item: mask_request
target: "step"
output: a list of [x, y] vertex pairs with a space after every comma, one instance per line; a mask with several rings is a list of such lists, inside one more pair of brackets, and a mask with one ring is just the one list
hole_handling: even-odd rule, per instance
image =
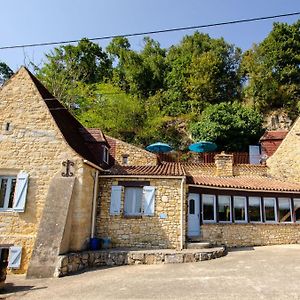
[[203, 249], [210, 248], [211, 246], [209, 242], [190, 242], [186, 244], [186, 248], [189, 249]]

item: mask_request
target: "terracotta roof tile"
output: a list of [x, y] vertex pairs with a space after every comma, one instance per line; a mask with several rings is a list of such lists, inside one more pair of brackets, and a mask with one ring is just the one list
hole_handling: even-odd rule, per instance
[[277, 131], [266, 131], [260, 139], [260, 141], [269, 140], [283, 140], [286, 136], [288, 132], [287, 130], [279, 130]]
[[117, 165], [113, 167], [109, 170], [109, 174], [112, 175], [139, 175], [160, 176], [184, 176], [185, 172], [183, 168], [180, 163], [161, 163], [163, 164], [152, 166], [117, 166]]
[[300, 192], [300, 184], [294, 183], [285, 182], [275, 179], [267, 177], [242, 176], [230, 177], [224, 177], [202, 176], [191, 176], [187, 178], [189, 184], [194, 184], [202, 186], [209, 186], [219, 188], [247, 189], [252, 190], [281, 191]]

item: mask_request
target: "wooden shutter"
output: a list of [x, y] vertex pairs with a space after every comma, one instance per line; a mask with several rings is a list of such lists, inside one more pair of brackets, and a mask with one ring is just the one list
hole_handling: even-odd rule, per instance
[[143, 189], [143, 199], [144, 211], [144, 215], [152, 216], [154, 215], [155, 201], [155, 187], [151, 186], [145, 186]]
[[24, 212], [25, 208], [26, 200], [28, 185], [28, 174], [25, 172], [20, 172], [17, 177], [17, 179], [15, 191], [14, 202], [13, 206], [13, 210], [19, 212]]
[[121, 202], [122, 186], [112, 186], [111, 193], [110, 213], [110, 215], [119, 215], [120, 213]]
[[18, 246], [11, 246], [9, 250], [8, 267], [11, 268], [18, 269], [20, 268], [22, 252], [22, 247]]

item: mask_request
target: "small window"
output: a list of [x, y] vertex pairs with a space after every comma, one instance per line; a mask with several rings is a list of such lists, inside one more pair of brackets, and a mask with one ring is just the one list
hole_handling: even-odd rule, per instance
[[229, 196], [221, 195], [219, 196], [218, 197], [218, 210], [219, 222], [231, 222], [231, 197]]
[[300, 222], [300, 198], [295, 199], [297, 198], [293, 199], [294, 201], [294, 208], [295, 222]]
[[0, 176], [0, 210], [12, 209], [13, 207], [13, 202], [15, 190], [16, 182], [16, 177], [8, 176]]
[[143, 188], [130, 187], [126, 188], [125, 187], [124, 211], [125, 215], [132, 216], [137, 215], [141, 215], [142, 213], [142, 204], [143, 192]]
[[265, 221], [268, 222], [276, 222], [277, 218], [276, 207], [276, 200], [275, 198], [267, 197], [262, 199], [264, 200], [264, 211]]
[[203, 222], [211, 223], [216, 221], [216, 199], [215, 195], [203, 194], [202, 197], [202, 204], [203, 218]]
[[122, 155], [122, 164], [124, 165], [128, 165], [128, 155]]
[[194, 215], [195, 213], [195, 200], [194, 199], [190, 199], [189, 204], [189, 214], [190, 214]]
[[261, 202], [261, 198], [259, 197], [249, 197], [249, 205], [248, 218], [250, 222], [262, 222], [262, 215]]
[[103, 148], [103, 161], [108, 164], [109, 162], [109, 151], [107, 147], [105, 145]]
[[279, 218], [279, 222], [292, 222], [292, 214], [291, 203], [291, 199], [289, 198], [278, 198], [278, 202]]
[[234, 196], [233, 202], [234, 210], [234, 218], [235, 222], [247, 222], [246, 211], [247, 211], [246, 206], [246, 197], [242, 196]]

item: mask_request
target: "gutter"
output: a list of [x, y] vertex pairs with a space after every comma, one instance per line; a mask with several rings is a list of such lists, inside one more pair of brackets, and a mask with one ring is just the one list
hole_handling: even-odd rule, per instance
[[95, 164], [85, 159], [83, 159], [83, 162], [88, 165], [89, 165], [94, 168], [100, 171], [104, 171], [105, 170]]
[[184, 178], [183, 175], [179, 176], [161, 175], [141, 175], [137, 174], [133, 175], [119, 175], [121, 174], [115, 175], [105, 175], [101, 174], [100, 177], [103, 178], [157, 178], [174, 179], [180, 179]]
[[95, 236], [95, 231], [96, 215], [97, 201], [98, 189], [99, 171], [100, 170], [96, 170], [95, 172], [94, 185], [93, 194], [92, 211], [91, 234], [91, 238], [94, 238]]

